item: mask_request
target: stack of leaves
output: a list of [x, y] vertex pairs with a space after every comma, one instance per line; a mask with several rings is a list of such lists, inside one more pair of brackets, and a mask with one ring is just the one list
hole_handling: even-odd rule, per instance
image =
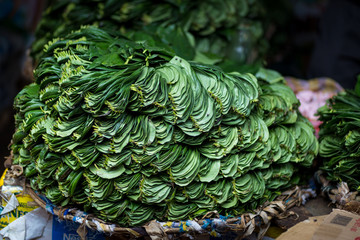
[[284, 80], [277, 72], [261, 69], [256, 77], [250, 74], [226, 73], [217, 67], [188, 62], [162, 49], [149, 46], [145, 42], [135, 43], [92, 27], [86, 27], [61, 39], [55, 39], [45, 47], [45, 55], [35, 72], [36, 83], [29, 85], [20, 92], [15, 100], [16, 126], [12, 147], [15, 164], [22, 164], [33, 188], [43, 192], [54, 203], [60, 205], [78, 205], [104, 219], [124, 225], [138, 225], [155, 218], [174, 220], [187, 219], [215, 209], [224, 214], [238, 214], [274, 198], [279, 191], [297, 181], [292, 175], [299, 165], [309, 166], [317, 152], [318, 145], [311, 124], [297, 112], [299, 103], [291, 89], [284, 85]]
[[119, 31], [130, 36], [135, 40], [143, 40], [150, 37], [139, 32], [152, 33], [152, 37], [158, 42], [171, 45], [177, 55], [188, 60], [196, 59], [211, 62], [219, 61], [220, 57], [215, 57], [213, 53], [221, 57], [225, 55], [241, 63], [252, 63], [262, 59], [267, 47], [266, 41], [263, 35], [263, 28], [262, 19], [265, 13], [262, 2], [258, 0], [226, 0], [222, 1], [214, 0], [159, 0], [155, 1], [145, 0], [122, 1], [106, 0], [52, 0], [44, 13], [36, 34], [36, 41], [33, 46], [33, 52], [39, 61], [43, 46], [56, 37], [62, 37], [83, 25], [95, 25], [104, 29]]
[[320, 155], [323, 159], [322, 168], [327, 174], [329, 179], [336, 182], [343, 181], [348, 183], [349, 187], [353, 190], [360, 190], [360, 102], [360, 74], [359, 76], [355, 91], [349, 90], [342, 92], [327, 101], [328, 104], [318, 109], [319, 120], [324, 122], [320, 125], [319, 138], [320, 145], [319, 150]]

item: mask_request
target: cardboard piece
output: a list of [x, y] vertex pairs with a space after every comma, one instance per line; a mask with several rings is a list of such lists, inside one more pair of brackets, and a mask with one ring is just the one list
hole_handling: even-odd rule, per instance
[[323, 215], [325, 216], [310, 217], [309, 219], [299, 223], [294, 226], [287, 231], [281, 234], [277, 239], [278, 240], [289, 240], [287, 239], [296, 240], [311, 240], [314, 234], [317, 229], [328, 215]]
[[296, 225], [285, 232], [278, 237], [277, 240], [285, 240], [289, 239], [294, 240], [360, 240], [360, 215], [355, 214], [347, 211], [337, 209], [333, 209], [332, 213], [328, 215], [320, 216], [316, 217], [312, 217]]
[[334, 209], [332, 213], [326, 217], [321, 225], [316, 230], [312, 239], [315, 240], [360, 240], [360, 215], [359, 215], [342, 210]]

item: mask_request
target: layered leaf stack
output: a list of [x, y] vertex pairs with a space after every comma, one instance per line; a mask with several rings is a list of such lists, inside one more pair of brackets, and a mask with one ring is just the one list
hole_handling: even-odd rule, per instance
[[[159, 44], [161, 42], [166, 45], [171, 45], [177, 55], [186, 59], [207, 59], [207, 61], [219, 61], [219, 57], [212, 56], [215, 54], [221, 57], [228, 56], [241, 63], [253, 63], [257, 61], [261, 62], [267, 49], [267, 42], [264, 36], [263, 24], [265, 16], [264, 4], [258, 0], [225, 0], [221, 1], [215, 0], [158, 0], [154, 1], [148, 0], [122, 0], [118, 1], [110, 0], [52, 0], [44, 13], [36, 34], [36, 41], [33, 46], [33, 51], [36, 59], [40, 59], [44, 45], [55, 37], [62, 37], [83, 25], [92, 25], [126, 34], [136, 40], [142, 40], [152, 38]], [[147, 36], [138, 31], [147, 32]]]
[[256, 74], [226, 73], [217, 67], [188, 62], [162, 49], [148, 46], [146, 42], [135, 43], [92, 27], [87, 27], [69, 35], [64, 39], [55, 39], [45, 47], [45, 56], [35, 71], [36, 83], [28, 86], [18, 94], [15, 101], [17, 130], [13, 138], [14, 162], [25, 167], [25, 172], [33, 188], [43, 192], [54, 203], [60, 205], [78, 205], [106, 220], [125, 225], [138, 225], [155, 218], [174, 220], [187, 219], [215, 209], [224, 214], [238, 214], [247, 209], [252, 209], [267, 200], [272, 200], [281, 189], [289, 186], [298, 179], [292, 177], [299, 164], [309, 167], [319, 148], [311, 124], [297, 112], [299, 103], [291, 89], [285, 86], [283, 78], [275, 72], [262, 69]]
[[319, 120], [324, 122], [320, 125], [319, 138], [320, 144], [319, 153], [323, 160], [321, 168], [326, 172], [329, 179], [336, 182], [343, 181], [348, 183], [349, 187], [353, 190], [360, 190], [360, 102], [360, 77], [359, 75], [356, 91], [348, 90], [339, 94], [328, 100], [327, 105], [324, 106], [318, 109]]

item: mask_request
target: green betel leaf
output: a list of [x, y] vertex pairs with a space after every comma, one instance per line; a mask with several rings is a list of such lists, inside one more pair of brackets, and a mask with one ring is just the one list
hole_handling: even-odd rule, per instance
[[92, 173], [102, 178], [107, 179], [112, 179], [116, 178], [120, 176], [124, 173], [125, 169], [126, 168], [122, 165], [119, 166], [115, 168], [109, 169], [111, 170], [105, 170], [107, 169], [99, 168], [99, 167], [95, 165], [97, 164], [90, 166], [90, 168], [89, 168]]
[[279, 82], [284, 83], [284, 77], [279, 74], [278, 72], [268, 69], [260, 68], [256, 74], [255, 76], [259, 79], [267, 82], [271, 84]]
[[202, 159], [201, 160], [200, 167], [201, 171], [199, 173], [199, 177], [201, 182], [210, 182], [214, 180], [215, 180], [219, 173], [221, 164], [220, 160], [210, 160], [206, 158]]

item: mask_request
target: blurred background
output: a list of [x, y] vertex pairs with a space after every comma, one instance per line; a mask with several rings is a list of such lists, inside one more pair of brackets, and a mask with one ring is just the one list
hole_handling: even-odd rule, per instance
[[[300, 79], [308, 79], [322, 77], [332, 78], [344, 88], [354, 88], [356, 76], [360, 71], [360, 2], [355, 0], [280, 0], [276, 1], [256, 0], [227, 0], [226, 11], [216, 11], [217, 0], [207, 1], [130, 1], [72, 0], [55, 1], [33, 0], [0, 0], [0, 158], [3, 159], [10, 154], [9, 145], [14, 129], [12, 102], [15, 95], [27, 84], [33, 81], [32, 73], [34, 68], [41, 58], [41, 48], [54, 37], [60, 37], [84, 24], [92, 24], [121, 32], [136, 40], [141, 39], [142, 35], [131, 32], [130, 28], [149, 32], [154, 28], [163, 43], [171, 43], [177, 53], [188, 59], [219, 65], [226, 70], [252, 71], [255, 66], [262, 66], [279, 71], [282, 75]], [[174, 23], [184, 19], [189, 26], [185, 33], [177, 31], [174, 36]], [[191, 44], [191, 39], [197, 40], [195, 53], [183, 51], [186, 40]], [[184, 15], [189, 11], [198, 14], [195, 19]], [[210, 34], [218, 36], [218, 38], [209, 38]], [[182, 39], [182, 44], [178, 43], [175, 39]], [[225, 54], [229, 61], [221, 59]], [[166, 23], [166, 28], [163, 24], [155, 25], [159, 22]], [[4, 168], [0, 163], [1, 173]]]

